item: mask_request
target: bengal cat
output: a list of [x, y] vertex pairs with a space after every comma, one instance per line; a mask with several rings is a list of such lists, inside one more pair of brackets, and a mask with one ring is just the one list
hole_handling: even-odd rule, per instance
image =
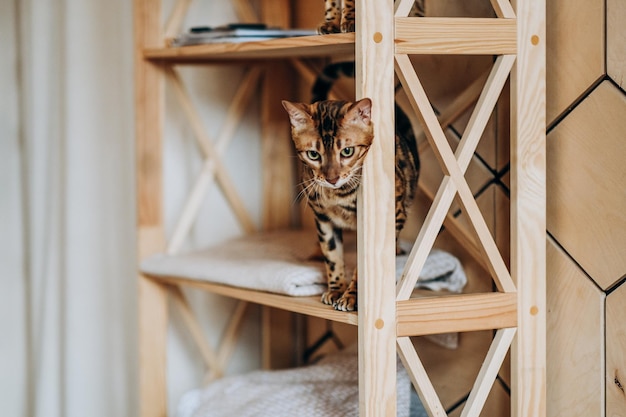
[[[302, 192], [314, 214], [320, 246], [324, 259], [327, 277], [328, 289], [322, 295], [322, 302], [342, 311], [353, 311], [357, 309], [357, 277], [356, 270], [349, 284], [345, 274], [342, 234], [343, 229], [356, 230], [356, 202], [357, 190], [361, 182], [362, 165], [374, 138], [371, 117], [372, 104], [369, 98], [354, 102], [323, 100], [311, 104], [282, 102], [289, 115], [292, 137], [298, 157], [302, 162]], [[407, 217], [407, 210], [413, 199], [419, 173], [419, 161], [415, 138], [407, 117], [396, 106], [395, 173], [396, 237], [403, 227]], [[354, 63], [341, 63], [347, 66]]]
[[[324, 0], [325, 6], [325, 15], [324, 22], [318, 28], [319, 34], [355, 32], [355, 0]], [[424, 6], [425, 0], [416, 0], [409, 15], [412, 16], [424, 16]]]

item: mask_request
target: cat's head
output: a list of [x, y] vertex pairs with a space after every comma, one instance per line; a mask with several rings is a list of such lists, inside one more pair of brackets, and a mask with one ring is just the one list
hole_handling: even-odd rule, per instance
[[363, 159], [367, 153], [373, 139], [373, 126], [371, 120], [371, 99], [365, 98], [354, 103], [341, 101], [330, 100], [320, 101], [312, 104], [294, 103], [287, 101], [281, 102], [289, 114], [292, 136], [298, 156], [311, 171], [313, 179], [320, 185], [331, 188], [340, 188], [347, 184], [358, 185]]

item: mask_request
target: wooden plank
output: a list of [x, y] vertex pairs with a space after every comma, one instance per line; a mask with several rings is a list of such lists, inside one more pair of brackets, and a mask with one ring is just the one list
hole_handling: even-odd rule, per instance
[[275, 59], [302, 57], [349, 56], [354, 55], [354, 47], [355, 37], [354, 33], [343, 33], [339, 34], [317, 35], [289, 38], [285, 38], [254, 42], [207, 44], [171, 48], [157, 47], [145, 48], [144, 57], [149, 60], [164, 61], [172, 63], [189, 63], [212, 62], [228, 60], [255, 59], [265, 61]]
[[[140, 403], [139, 416], [144, 417], [164, 417], [167, 412], [167, 395], [166, 374], [168, 311], [168, 291], [166, 286], [156, 282], [139, 273], [138, 282], [138, 338], [139, 360], [139, 395]], [[150, 227], [141, 227], [138, 232], [138, 258], [141, 259], [162, 250], [164, 245], [164, 234], [161, 226]]]
[[172, 300], [177, 303], [182, 319], [207, 367], [213, 374], [223, 376], [223, 368], [215, 352], [208, 343], [205, 337], [201, 327], [186, 297], [179, 286], [170, 286], [170, 292], [172, 296]]
[[397, 336], [411, 336], [455, 332], [462, 332], [513, 327], [517, 325], [516, 293], [486, 293], [484, 294], [468, 294], [406, 300], [397, 302]]
[[[603, 416], [605, 405], [605, 389], [610, 380], [605, 378], [605, 350], [613, 343], [605, 343], [605, 294], [594, 285], [576, 263], [550, 238], [547, 243], [547, 303], [549, 310], [547, 317], [547, 388], [547, 415], [552, 416]], [[586, 381], [580, 384], [572, 384], [571, 381]], [[618, 340], [612, 342], [618, 345]]]
[[358, 240], [357, 244], [359, 285], [358, 289], [359, 323], [359, 413], [361, 417], [396, 416], [396, 369], [395, 248], [395, 203], [394, 188], [395, 183], [394, 158], [394, 71], [393, 42], [394, 36], [393, 17], [394, 7], [392, 0], [358, 0], [357, 4], [356, 35], [356, 98], [368, 97], [373, 99], [372, 116], [375, 138], [364, 163], [363, 178], [358, 199]]
[[517, 61], [511, 76], [512, 113], [511, 140], [511, 214], [511, 273], [518, 289], [518, 331], [512, 347], [512, 417], [544, 417], [546, 413], [546, 299], [545, 292], [546, 264], [545, 247], [546, 215], [546, 154], [545, 145], [546, 111], [545, 59], [546, 55], [545, 0], [517, 0], [516, 13], [518, 17], [518, 46]]
[[608, 295], [606, 305], [606, 415], [610, 417], [624, 415], [626, 407], [626, 322], [624, 319], [626, 315], [626, 286], [623, 282], [622, 285]]
[[[136, 178], [137, 183], [136, 194], [138, 254], [139, 259], [162, 250], [164, 245], [162, 202], [162, 136], [161, 131], [163, 118], [164, 82], [163, 74], [157, 66], [143, 59], [143, 49], [148, 46], [155, 47], [162, 45], [160, 26], [161, 12], [160, 1], [134, 0], [134, 50], [135, 106]], [[164, 417], [167, 412], [166, 368], [167, 325], [168, 321], [167, 291], [165, 287], [139, 274], [138, 279], [138, 344], [139, 416], [144, 417]]]
[[[546, 69], [547, 91], [547, 120], [550, 124], [578, 100], [594, 82], [604, 76], [606, 61], [610, 62], [607, 50], [605, 53], [605, 37], [610, 36], [610, 28], [605, 26], [605, 15], [608, 20], [611, 15], [606, 15], [605, 1], [571, 0], [552, 0], [546, 2], [546, 11], [549, 23], [547, 27], [547, 65]], [[618, 53], [623, 55], [623, 45], [617, 44]], [[620, 28], [623, 21], [618, 20]], [[619, 1], [622, 10], [624, 4]]]
[[188, 120], [200, 147], [204, 155], [214, 166], [215, 175], [225, 198], [243, 230], [247, 233], [252, 233], [257, 229], [251, 216], [236, 191], [234, 184], [231, 180], [228, 172], [222, 162], [219, 154], [210, 138], [208, 136], [202, 123], [201, 117], [194, 105], [189, 94], [177, 72], [171, 68], [167, 68], [165, 71], [173, 86], [177, 97], [179, 99], [181, 107]]
[[502, 290], [511, 292], [515, 290], [506, 267], [463, 176], [466, 170], [488, 118], [494, 107], [513, 61], [512, 56], [501, 56], [496, 62], [470, 121], [456, 152], [456, 156], [452, 152], [424, 90], [407, 56], [398, 54], [396, 61], [399, 76], [409, 99], [425, 130], [431, 146], [440, 164], [445, 176], [429, 213], [419, 234], [398, 287], [398, 300], [407, 299], [413, 287], [436, 235], [455, 194], [458, 190], [464, 210], [470, 217], [472, 226], [484, 255], [489, 261], [487, 265], [498, 287]]
[[[264, 75], [261, 85], [261, 155], [263, 170], [263, 191], [262, 226], [265, 231], [292, 226], [293, 218], [292, 213], [295, 187], [292, 144], [288, 119], [280, 100], [293, 96], [294, 82], [291, 69], [286, 62], [269, 62], [264, 67]], [[270, 349], [263, 353], [264, 367], [273, 369], [291, 367], [296, 365], [298, 341], [303, 335], [293, 333], [296, 319], [294, 315], [280, 309], [279, 305], [277, 310], [264, 308], [263, 346]], [[261, 13], [262, 21], [270, 26], [291, 27], [291, 3], [286, 0], [262, 0], [261, 5]], [[285, 332], [285, 328], [290, 329], [289, 333]]]
[[446, 417], [446, 412], [422, 363], [411, 342], [410, 338], [406, 337], [401, 337], [397, 339], [398, 349], [398, 353], [409, 375], [414, 387], [420, 398], [422, 403], [430, 417]]
[[[169, 241], [166, 252], [170, 254], [177, 253], [188, 234], [209, 188], [215, 179], [216, 163], [211, 159], [207, 159], [204, 163], [200, 173], [191, 189]], [[243, 117], [245, 109], [255, 91], [261, 72], [259, 68], [253, 68], [246, 74], [233, 98], [220, 132], [216, 141], [215, 151], [218, 157], [223, 155], [228, 144], [233, 137], [237, 125]]]
[[176, 37], [181, 31], [183, 21], [187, 13], [192, 0], [177, 0], [172, 10], [165, 26], [164, 32], [164, 36], [167, 41]]
[[626, 134], [626, 96], [609, 81], [604, 81], [550, 133], [547, 148], [548, 153], [547, 184], [550, 200], [547, 210], [548, 230], [602, 289], [608, 289], [622, 278], [626, 270], [626, 258], [623, 251], [626, 246], [626, 192], [624, 186], [626, 175], [626, 142], [624, 138]]
[[330, 306], [322, 304], [319, 296], [303, 297], [296, 297], [257, 291], [190, 279], [175, 277], [157, 277], [151, 276], [151, 279], [171, 285], [179, 285], [202, 290], [233, 298], [288, 311], [304, 314], [353, 325], [357, 325], [358, 321], [357, 317], [357, 313], [351, 313], [336, 311]]
[[396, 54], [403, 54], [491, 55], [516, 54], [516, 19], [482, 18], [453, 18], [427, 17], [423, 18], [407, 17], [395, 17], [396, 27]]
[[626, 57], [623, 51], [623, 47], [626, 43], [626, 32], [622, 23], [626, 20], [626, 8], [621, 0], [607, 0], [606, 5], [606, 51], [607, 73], [622, 89], [626, 89]]
[[462, 412], [461, 417], [479, 416], [481, 411], [490, 392], [498, 372], [502, 364], [516, 332], [516, 328], [508, 328], [504, 329], [499, 329], [496, 334], [477, 377], [473, 388]]
[[492, 7], [493, 7], [496, 14], [499, 18], [515, 18], [515, 13], [513, 9], [509, 0], [491, 0]]

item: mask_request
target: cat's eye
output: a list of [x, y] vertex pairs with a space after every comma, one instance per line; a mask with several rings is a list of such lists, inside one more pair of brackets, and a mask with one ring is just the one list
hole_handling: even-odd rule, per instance
[[351, 157], [354, 153], [354, 147], [345, 147], [347, 148], [343, 148], [340, 153], [342, 157]]
[[319, 152], [312, 150], [310, 150], [306, 152], [306, 154], [309, 159], [313, 161], [316, 161], [320, 159], [320, 155]]

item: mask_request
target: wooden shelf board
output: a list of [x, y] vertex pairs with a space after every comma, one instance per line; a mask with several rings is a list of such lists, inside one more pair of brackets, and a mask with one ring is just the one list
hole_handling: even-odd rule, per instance
[[202, 62], [251, 59], [261, 59], [266, 60], [280, 58], [289, 58], [354, 54], [355, 37], [354, 33], [319, 35], [276, 39], [261, 41], [238, 43], [216, 43], [177, 47], [157, 47], [144, 49], [144, 58], [157, 61], [190, 62]]
[[[433, 295], [431, 291], [415, 290], [411, 299], [397, 302], [398, 336], [419, 335], [461, 331], [469, 331], [510, 327], [515, 327], [517, 323], [516, 293], [499, 293], [444, 295]], [[198, 289], [233, 298], [332, 321], [353, 325], [358, 325], [358, 317], [356, 312], [340, 312], [320, 302], [320, 296], [312, 296], [300, 297], [283, 295], [179, 277], [160, 277], [150, 276], [150, 278], [160, 283]]]
[[319, 296], [298, 297], [276, 294], [213, 283], [209, 282], [177, 277], [158, 277], [150, 276], [150, 278], [162, 283], [187, 287], [194, 288], [237, 299], [303, 314], [322, 318], [328, 320], [354, 325], [358, 325], [357, 313], [336, 311], [330, 306], [322, 304]]

